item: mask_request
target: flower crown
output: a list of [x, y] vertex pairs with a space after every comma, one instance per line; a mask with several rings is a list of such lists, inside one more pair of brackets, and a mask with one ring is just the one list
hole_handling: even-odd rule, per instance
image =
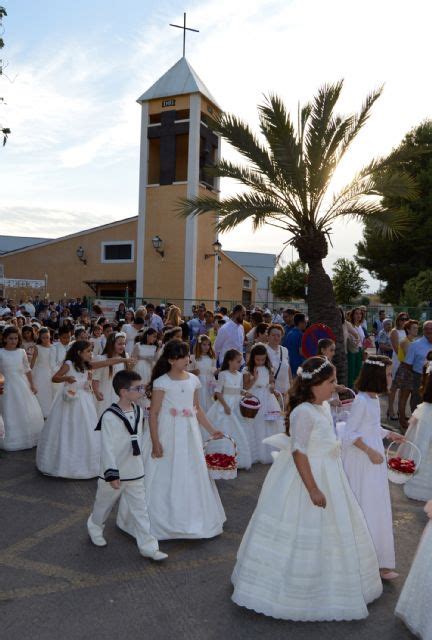
[[325, 361], [318, 367], [310, 372], [304, 371], [302, 367], [298, 367], [297, 371], [297, 375], [303, 379], [304, 379], [308, 380], [313, 378], [313, 376], [314, 376], [320, 372], [329, 365], [331, 364], [329, 360], [325, 358]]
[[122, 332], [116, 332], [115, 335], [115, 340], [119, 338], [125, 338], [126, 340], [126, 333]]
[[384, 362], [376, 360], [372, 360], [369, 359], [365, 360], [364, 364], [368, 364], [378, 366], [383, 367], [387, 366]]

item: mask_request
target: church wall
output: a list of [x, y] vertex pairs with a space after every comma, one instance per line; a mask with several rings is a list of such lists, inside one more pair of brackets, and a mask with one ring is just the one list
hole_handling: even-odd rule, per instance
[[[167, 111], [172, 110], [176, 110], [189, 109], [189, 95], [175, 95], [168, 98], [160, 98], [153, 100], [149, 101], [149, 115], [156, 114]], [[175, 105], [166, 107], [162, 107], [162, 102], [166, 100], [170, 100], [175, 99]]]
[[[59, 240], [49, 245], [31, 248], [19, 252], [1, 256], [0, 261], [4, 268], [6, 278], [44, 279], [44, 274], [48, 274], [48, 292], [53, 299], [61, 299], [66, 291], [67, 297], [85, 296], [95, 295], [93, 291], [83, 281], [88, 280], [135, 280], [135, 261], [130, 263], [101, 263], [101, 242], [124, 240], [134, 240], [136, 256], [136, 220], [133, 221], [106, 229], [101, 229], [87, 232], [77, 236]], [[76, 251], [80, 246], [84, 249], [87, 265], [83, 264], [76, 255]], [[8, 296], [19, 295], [19, 291], [8, 290]]]
[[[243, 288], [243, 278], [251, 279], [251, 276], [239, 265], [235, 263], [222, 253], [221, 256], [221, 261], [219, 265], [219, 288], [218, 299], [221, 301], [225, 301], [242, 302]], [[256, 281], [252, 278], [252, 288], [251, 293], [252, 301], [255, 301], [256, 295]]]
[[[216, 234], [214, 226], [215, 220], [213, 216], [208, 213], [197, 218], [198, 229], [197, 246], [197, 266], [196, 289], [196, 297], [200, 300], [214, 300], [214, 257], [205, 259], [205, 254], [212, 254], [214, 250], [212, 245], [216, 238]], [[200, 187], [199, 192], [199, 197], [213, 195], [216, 199], [216, 195], [210, 191]]]

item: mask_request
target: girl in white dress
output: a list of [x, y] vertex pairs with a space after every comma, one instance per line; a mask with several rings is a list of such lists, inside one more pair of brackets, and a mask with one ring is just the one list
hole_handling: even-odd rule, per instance
[[0, 413], [3, 417], [5, 430], [5, 438], [0, 440], [0, 448], [9, 451], [24, 450], [36, 446], [44, 423], [42, 412], [35, 395], [37, 390], [33, 382], [31, 371], [25, 350], [20, 348], [21, 340], [17, 327], [9, 326], [3, 331], [2, 342], [3, 347], [0, 351], [0, 372], [5, 376], [4, 393], [0, 397]]
[[[114, 375], [119, 371], [135, 365], [135, 359], [128, 358], [128, 354], [125, 352], [126, 336], [122, 331], [117, 333], [111, 333], [108, 337], [103, 353], [95, 358], [93, 364], [99, 364], [92, 377], [92, 384], [96, 405], [98, 420], [103, 412], [113, 403], [117, 402], [119, 398], [115, 392], [112, 382]], [[116, 364], [111, 364], [113, 359]]]
[[261, 406], [250, 427], [247, 432], [252, 459], [252, 463], [259, 462], [266, 464], [273, 462], [271, 447], [263, 443], [264, 439], [270, 436], [284, 431], [284, 420], [280, 412], [281, 408], [273, 392], [275, 387], [272, 367], [265, 344], [259, 343], [253, 346], [249, 357], [247, 369], [244, 369], [243, 388], [260, 400]]
[[92, 344], [88, 341], [75, 341], [67, 352], [65, 362], [52, 378], [54, 382], [65, 383], [62, 393], [57, 394], [39, 440], [36, 456], [36, 466], [43, 474], [59, 477], [75, 479], [84, 479], [96, 477], [99, 473], [100, 459], [100, 433], [95, 431], [97, 416], [92, 396], [90, 363], [92, 356]]
[[[412, 565], [397, 604], [395, 614], [402, 619], [411, 632], [424, 640], [432, 640], [432, 611], [431, 604], [432, 582], [432, 521], [429, 521], [425, 528]], [[428, 516], [432, 520], [432, 500], [425, 505], [424, 509]]]
[[[165, 345], [164, 350], [154, 368], [150, 385], [151, 395], [150, 428], [144, 435], [143, 450], [148, 511], [153, 535], [160, 540], [181, 538], [192, 539], [211, 538], [222, 533], [225, 515], [215, 483], [209, 476], [204, 455], [199, 423], [216, 439], [222, 438], [223, 434], [212, 426], [199, 404], [198, 390], [200, 386], [198, 378], [185, 370], [189, 362], [189, 346], [182, 341], [172, 340]], [[125, 503], [120, 502], [117, 523], [119, 527], [133, 535], [133, 530]]]
[[382, 428], [379, 395], [386, 392], [391, 383], [391, 373], [392, 361], [386, 356], [376, 356], [370, 355], [364, 363], [356, 384], [358, 392], [347, 420], [343, 436], [343, 465], [351, 487], [364, 514], [377, 553], [381, 576], [384, 580], [391, 580], [399, 576], [395, 571], [395, 558], [391, 504], [386, 463], [383, 442], [383, 438], [403, 442], [403, 436]]
[[197, 337], [194, 347], [194, 353], [190, 359], [190, 364], [188, 368], [191, 372], [199, 378], [201, 385], [199, 392], [199, 399], [201, 408], [207, 413], [213, 403], [213, 399], [216, 383], [214, 376], [217, 370], [216, 363], [216, 357], [209, 337], [205, 335], [201, 335]]
[[[425, 365], [422, 384], [422, 396], [423, 402], [417, 406], [410, 419], [409, 427], [406, 433], [406, 438], [409, 442], [413, 442], [420, 450], [421, 454], [421, 462], [417, 472], [403, 487], [405, 495], [410, 498], [417, 500], [426, 501], [432, 494], [432, 361]], [[398, 455], [406, 458], [403, 444], [399, 449]]]
[[36, 396], [41, 407], [44, 418], [47, 418], [53, 402], [54, 394], [54, 390], [52, 381], [52, 377], [54, 372], [51, 367], [51, 353], [53, 348], [51, 344], [50, 330], [45, 327], [40, 329], [35, 352], [35, 361], [32, 372], [34, 383], [37, 389]]
[[290, 391], [288, 426], [292, 438], [281, 434], [270, 438], [281, 450], [266, 477], [257, 506], [242, 540], [232, 578], [234, 586], [233, 600], [237, 604], [275, 618], [303, 621], [364, 619], [368, 614], [366, 605], [381, 595], [382, 587], [375, 550], [364, 517], [347, 481], [340, 458], [340, 445], [337, 441], [327, 400], [334, 391], [336, 378], [334, 366], [326, 359], [314, 357], [304, 361]]
[[150, 382], [152, 370], [157, 357], [156, 353], [158, 348], [157, 342], [158, 334], [156, 330], [152, 328], [147, 328], [143, 333], [139, 341], [135, 343], [131, 355], [136, 360], [135, 371], [140, 374], [143, 384], [146, 385]]
[[36, 338], [34, 328], [30, 325], [24, 325], [21, 331], [22, 339], [22, 347], [25, 351], [27, 355], [29, 364], [32, 369], [35, 361], [36, 342]]
[[[65, 361], [67, 351], [70, 345], [71, 335], [71, 330], [67, 324], [60, 327], [58, 333], [59, 340], [53, 344], [50, 353], [50, 361], [51, 369], [53, 373], [57, 371]], [[63, 384], [59, 383], [52, 383], [53, 387], [53, 394], [55, 395], [63, 389]]]
[[[246, 419], [242, 417], [239, 407], [240, 400], [243, 393], [243, 377], [240, 371], [243, 358], [241, 353], [233, 348], [225, 353], [215, 390], [216, 400], [207, 413], [207, 418], [219, 430], [233, 438], [236, 443], [238, 451], [238, 468], [250, 469], [252, 462], [247, 433], [247, 429], [251, 428]], [[213, 446], [215, 451], [232, 455], [232, 445], [225, 441], [222, 441]], [[208, 451], [212, 452], [212, 443], [210, 443]]]

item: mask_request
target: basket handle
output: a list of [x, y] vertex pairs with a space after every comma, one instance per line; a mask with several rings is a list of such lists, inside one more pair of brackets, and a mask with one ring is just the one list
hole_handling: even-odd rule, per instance
[[[251, 399], [255, 399], [260, 405], [261, 403], [260, 399], [256, 396], [252, 394], [247, 394], [249, 395], [242, 395], [240, 401], [241, 402], [246, 398]], [[228, 437], [230, 436], [225, 436]]]
[[[228, 434], [223, 434], [223, 438], [230, 440], [230, 441], [233, 446], [234, 454], [234, 456], [237, 460], [238, 454], [237, 445], [234, 439]], [[207, 450], [208, 444], [215, 439], [212, 436], [206, 440], [203, 445], [204, 454]]]
[[418, 455], [418, 462], [416, 465], [417, 469], [420, 465], [422, 457], [422, 455], [420, 449], [412, 442], [407, 440], [404, 442], [392, 441], [388, 446], [386, 450], [386, 457], [387, 463], [389, 460], [389, 455], [393, 446], [397, 444], [397, 447], [405, 445], [409, 445], [410, 446], [417, 451]]
[[281, 409], [281, 412], [284, 412], [284, 402], [282, 393], [275, 389], [273, 392], [273, 393], [275, 396], [276, 397]]

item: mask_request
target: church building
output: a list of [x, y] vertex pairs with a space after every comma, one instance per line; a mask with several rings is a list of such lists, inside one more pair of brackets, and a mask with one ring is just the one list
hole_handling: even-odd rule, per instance
[[214, 228], [214, 219], [211, 215], [182, 217], [179, 213], [181, 199], [204, 195], [219, 198], [219, 180], [206, 174], [205, 168], [220, 158], [220, 138], [211, 128], [211, 118], [220, 114], [220, 106], [184, 56], [137, 99], [141, 109], [141, 128], [138, 215], [59, 238], [46, 240], [3, 253], [0, 262], [3, 267], [8, 297], [20, 298], [32, 292], [18, 284], [31, 279], [45, 282], [45, 294], [56, 300], [63, 297], [92, 296], [98, 298], [133, 298], [158, 301], [167, 300], [184, 305], [186, 313], [193, 303], [203, 301], [219, 301], [251, 303], [255, 300], [257, 278], [223, 251]]

